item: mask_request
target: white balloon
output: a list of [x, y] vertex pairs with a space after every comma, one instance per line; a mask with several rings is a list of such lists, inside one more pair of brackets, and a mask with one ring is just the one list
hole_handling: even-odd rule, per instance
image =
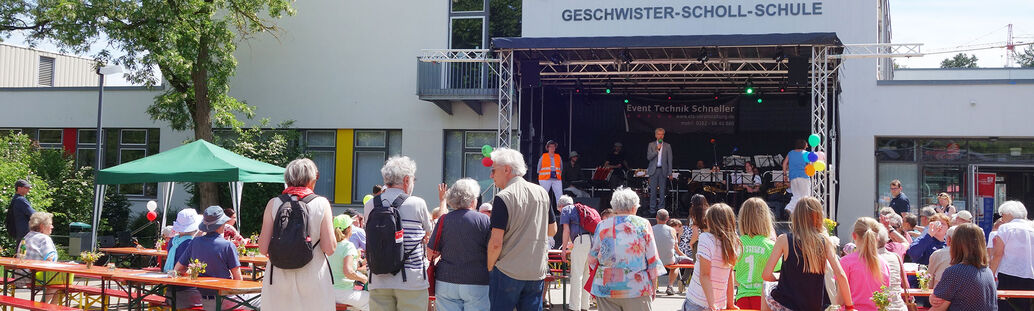
[[149, 211], [155, 211], [157, 207], [157, 203], [153, 200], [146, 202], [146, 206]]

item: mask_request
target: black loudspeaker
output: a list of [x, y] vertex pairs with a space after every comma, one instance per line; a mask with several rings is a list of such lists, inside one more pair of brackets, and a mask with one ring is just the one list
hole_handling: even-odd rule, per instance
[[807, 57], [798, 56], [794, 57], [790, 57], [788, 64], [788, 83], [792, 86], [805, 86], [809, 84], [809, 77], [810, 63]]
[[597, 197], [574, 197], [573, 199], [575, 203], [580, 203], [592, 207], [598, 211], [604, 210], [600, 204], [601, 200]]
[[525, 87], [534, 86], [541, 86], [540, 75], [540, 71], [538, 63], [536, 61], [528, 60], [520, 63], [520, 77], [521, 85]]

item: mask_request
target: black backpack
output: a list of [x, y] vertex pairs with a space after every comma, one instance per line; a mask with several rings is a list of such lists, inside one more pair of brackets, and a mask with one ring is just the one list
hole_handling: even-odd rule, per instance
[[310, 194], [299, 200], [287, 193], [279, 197], [282, 203], [277, 210], [273, 222], [273, 230], [268, 247], [270, 267], [270, 283], [272, 283], [272, 268], [289, 269], [296, 269], [304, 267], [313, 259], [313, 250], [321, 241], [313, 243], [309, 231], [309, 208], [308, 204], [319, 196], [315, 194]]
[[370, 213], [366, 222], [367, 246], [367, 260], [372, 274], [390, 274], [394, 275], [402, 271], [403, 282], [407, 281], [406, 275], [403, 268], [405, 259], [417, 249], [406, 251], [404, 247], [402, 222], [398, 209], [409, 196], [401, 193], [390, 206], [384, 206], [379, 195], [372, 199], [374, 207]]
[[12, 199], [5, 214], [6, 215], [5, 220], [5, 225], [7, 233], [11, 237], [13, 241], [18, 242], [19, 237], [17, 237], [17, 229], [14, 218], [14, 199]]

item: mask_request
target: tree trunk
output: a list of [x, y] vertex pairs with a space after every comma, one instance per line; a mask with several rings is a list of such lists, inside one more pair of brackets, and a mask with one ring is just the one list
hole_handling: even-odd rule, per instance
[[[209, 96], [208, 75], [207, 65], [209, 61], [209, 45], [211, 41], [206, 33], [202, 30], [199, 46], [198, 56], [192, 69], [191, 78], [193, 83], [195, 107], [193, 116], [194, 124], [195, 139], [199, 140], [202, 139], [212, 142], [213, 138], [213, 133], [211, 117], [211, 105]], [[207, 207], [219, 204], [218, 188], [215, 183], [207, 182], [199, 183], [200, 205], [199, 207], [203, 209]]]

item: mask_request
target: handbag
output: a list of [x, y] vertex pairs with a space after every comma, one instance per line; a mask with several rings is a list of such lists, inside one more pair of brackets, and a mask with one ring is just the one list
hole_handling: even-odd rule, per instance
[[442, 243], [440, 239], [442, 230], [442, 224], [444, 220], [445, 215], [442, 215], [439, 219], [435, 231], [436, 233], [434, 238], [436, 249], [431, 249], [440, 253], [437, 259], [431, 261], [426, 271], [426, 278], [429, 283], [429, 287], [428, 290], [429, 296], [435, 296], [435, 275], [437, 263], [441, 256], [440, 251]]

